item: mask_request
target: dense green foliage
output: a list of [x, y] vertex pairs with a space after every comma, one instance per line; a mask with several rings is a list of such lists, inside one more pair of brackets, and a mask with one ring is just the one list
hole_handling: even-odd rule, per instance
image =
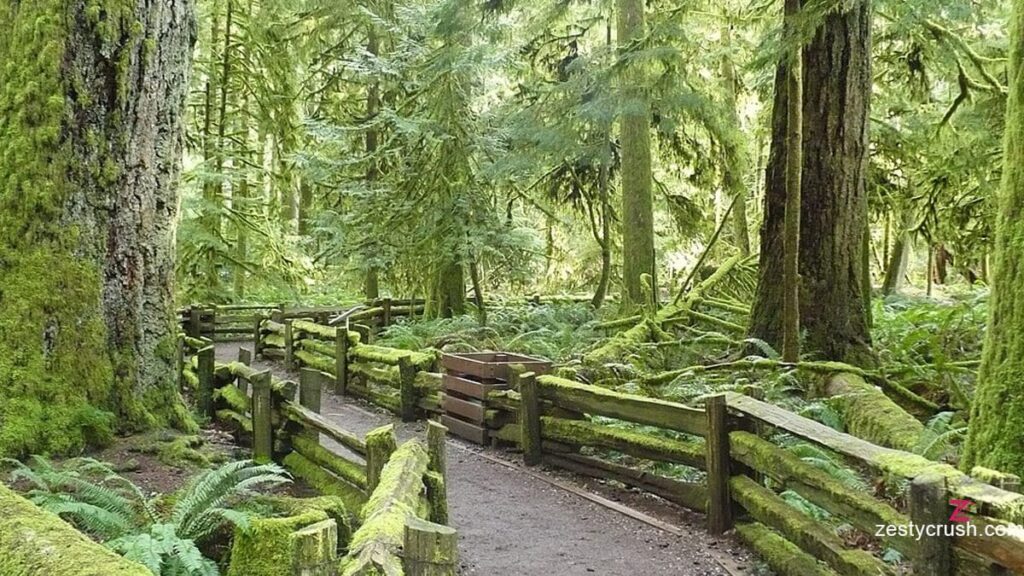
[[244, 496], [251, 495], [256, 488], [278, 485], [290, 481], [283, 470], [275, 465], [256, 465], [249, 461], [232, 462], [200, 473], [170, 501], [148, 496], [137, 486], [119, 475], [107, 464], [88, 458], [77, 458], [55, 465], [43, 457], [34, 456], [29, 466], [12, 459], [5, 462], [15, 467], [9, 479], [17, 485], [24, 485], [28, 499], [43, 509], [55, 513], [125, 557], [142, 564], [159, 576], [216, 576], [219, 572], [215, 563], [203, 555], [199, 546], [226, 527], [247, 527], [249, 514], [235, 509]]

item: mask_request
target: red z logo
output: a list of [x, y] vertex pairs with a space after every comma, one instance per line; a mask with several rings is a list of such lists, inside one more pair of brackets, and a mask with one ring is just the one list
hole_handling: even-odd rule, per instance
[[969, 507], [974, 505], [974, 501], [959, 499], [950, 499], [949, 503], [955, 508], [949, 518], [950, 522], [961, 523], [966, 523], [970, 522], [970, 517], [965, 514], [965, 512]]

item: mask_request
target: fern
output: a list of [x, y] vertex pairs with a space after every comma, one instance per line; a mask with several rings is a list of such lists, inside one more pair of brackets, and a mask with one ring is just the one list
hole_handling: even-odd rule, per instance
[[290, 481], [284, 470], [277, 465], [257, 465], [250, 461], [231, 462], [199, 474], [182, 491], [168, 518], [162, 517], [151, 499], [146, 498], [139, 487], [117, 474], [107, 464], [88, 458], [72, 459], [57, 467], [43, 457], [33, 456], [29, 465], [10, 459], [0, 461], [13, 469], [9, 474], [10, 482], [25, 482], [29, 487], [26, 494], [37, 505], [60, 516], [105, 543], [110, 548], [128, 558], [141, 563], [160, 576], [217, 576], [217, 565], [203, 556], [197, 545], [225, 526], [247, 528], [250, 519], [249, 514], [230, 508], [234, 502], [259, 487], [279, 485]]

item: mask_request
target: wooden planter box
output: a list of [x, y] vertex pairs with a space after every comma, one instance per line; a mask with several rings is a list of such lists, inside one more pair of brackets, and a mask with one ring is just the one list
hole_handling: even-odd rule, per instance
[[478, 444], [486, 444], [489, 439], [486, 421], [486, 396], [489, 391], [509, 388], [510, 366], [520, 365], [527, 371], [543, 374], [550, 370], [551, 362], [523, 355], [497, 352], [482, 352], [458, 354], [442, 354], [441, 365], [444, 372], [442, 379], [444, 392], [441, 403], [444, 413], [441, 418], [442, 422], [454, 434]]
[[541, 374], [545, 373], [551, 369], [551, 362], [523, 355], [495, 352], [478, 352], [480, 353], [442, 354], [442, 365], [445, 372], [469, 377], [482, 381], [496, 380], [504, 382], [508, 381], [510, 367], [514, 365], [522, 365], [525, 370]]

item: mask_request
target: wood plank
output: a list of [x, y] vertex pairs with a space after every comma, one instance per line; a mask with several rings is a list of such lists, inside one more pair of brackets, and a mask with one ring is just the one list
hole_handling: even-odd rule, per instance
[[466, 422], [445, 414], [441, 416], [441, 423], [448, 428], [452, 434], [481, 445], [485, 445], [488, 441], [488, 429]]
[[445, 392], [454, 392], [467, 397], [481, 400], [485, 399], [488, 393], [495, 390], [502, 390], [508, 388], [508, 384], [503, 382], [499, 383], [490, 384], [478, 382], [465, 378], [446, 373], [442, 375], [442, 385]]
[[625, 394], [552, 376], [539, 376], [537, 380], [540, 399], [549, 400], [559, 407], [595, 415], [599, 415], [668, 429], [701, 436], [706, 436], [707, 428], [704, 411], [676, 403], [629, 394]]
[[285, 402], [283, 406], [288, 418], [304, 426], [312, 428], [320, 432], [359, 455], [365, 456], [367, 452], [366, 443], [353, 433], [343, 429], [328, 420], [320, 414], [293, 402]]
[[542, 438], [571, 445], [595, 447], [613, 450], [639, 458], [651, 460], [678, 463], [700, 469], [705, 469], [705, 447], [703, 442], [686, 442], [647, 435], [602, 425], [583, 420], [573, 420], [544, 416], [540, 418]]
[[443, 354], [441, 359], [442, 365], [446, 370], [486, 379], [509, 380], [509, 368], [514, 365], [521, 365], [524, 371], [531, 371], [538, 374], [543, 374], [550, 371], [551, 363], [542, 359], [523, 355], [497, 352], [479, 352], [475, 353]]
[[485, 416], [485, 407], [480, 403], [459, 398], [451, 394], [443, 394], [442, 401], [442, 406], [445, 412], [461, 417], [471, 422], [483, 425]]

